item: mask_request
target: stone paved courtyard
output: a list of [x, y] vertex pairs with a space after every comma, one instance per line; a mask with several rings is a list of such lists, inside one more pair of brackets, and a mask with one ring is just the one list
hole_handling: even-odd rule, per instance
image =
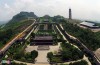
[[36, 63], [48, 63], [47, 54], [49, 52], [54, 52], [59, 50], [60, 44], [59, 42], [58, 45], [54, 46], [50, 45], [49, 48], [51, 49], [47, 50], [38, 50], [38, 46], [32, 46], [28, 45], [26, 49], [25, 48], [26, 52], [30, 52], [34, 50], [37, 50], [38, 52], [38, 57], [36, 59]]

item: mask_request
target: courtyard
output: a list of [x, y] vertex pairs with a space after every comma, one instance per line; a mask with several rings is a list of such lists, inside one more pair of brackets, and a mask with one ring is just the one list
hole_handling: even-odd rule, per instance
[[[55, 46], [51, 45], [47, 46], [49, 45], [45, 46], [43, 45], [39, 46], [41, 45], [37, 46], [32, 45], [34, 46], [31, 46], [29, 44], [25, 50], [25, 52], [30, 52], [34, 50], [38, 51], [38, 57], [34, 60], [36, 60], [36, 63], [49, 63], [47, 56], [47, 53], [50, 52], [55, 52], [59, 50], [60, 48], [60, 43], [57, 44], [59, 45], [53, 45]], [[45, 49], [45, 47], [46, 47], [46, 48]], [[49, 48], [49, 49], [48, 50], [48, 48]]]

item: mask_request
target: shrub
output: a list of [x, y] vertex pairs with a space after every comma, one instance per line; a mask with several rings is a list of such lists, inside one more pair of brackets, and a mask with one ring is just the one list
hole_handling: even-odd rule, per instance
[[31, 51], [31, 56], [34, 60], [38, 55], [38, 52], [36, 50], [32, 50], [34, 51]]
[[48, 57], [51, 61], [52, 56], [53, 58], [53, 53], [52, 52], [48, 52], [47, 55], [47, 59]]

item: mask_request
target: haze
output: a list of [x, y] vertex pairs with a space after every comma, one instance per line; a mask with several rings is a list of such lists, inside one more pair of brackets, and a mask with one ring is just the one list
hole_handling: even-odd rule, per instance
[[57, 15], [61, 15], [67, 18], [68, 16], [68, 9], [71, 8], [72, 10], [73, 18], [76, 19], [83, 19], [87, 20], [100, 21], [100, 0], [0, 0], [0, 21], [6, 21], [11, 19], [12, 17], [13, 16], [18, 13], [22, 11], [34, 12], [37, 16], [43, 16], [47, 14], [51, 16]]

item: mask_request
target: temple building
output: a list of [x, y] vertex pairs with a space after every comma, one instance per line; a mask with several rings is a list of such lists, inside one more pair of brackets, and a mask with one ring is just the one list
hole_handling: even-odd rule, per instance
[[53, 37], [51, 36], [35, 36], [35, 37], [31, 43], [31, 45], [52, 45], [53, 43]]
[[87, 22], [86, 21], [81, 23], [80, 22], [80, 26], [84, 26], [83, 27], [95, 29], [100, 28], [99, 26], [95, 25], [95, 23]]

